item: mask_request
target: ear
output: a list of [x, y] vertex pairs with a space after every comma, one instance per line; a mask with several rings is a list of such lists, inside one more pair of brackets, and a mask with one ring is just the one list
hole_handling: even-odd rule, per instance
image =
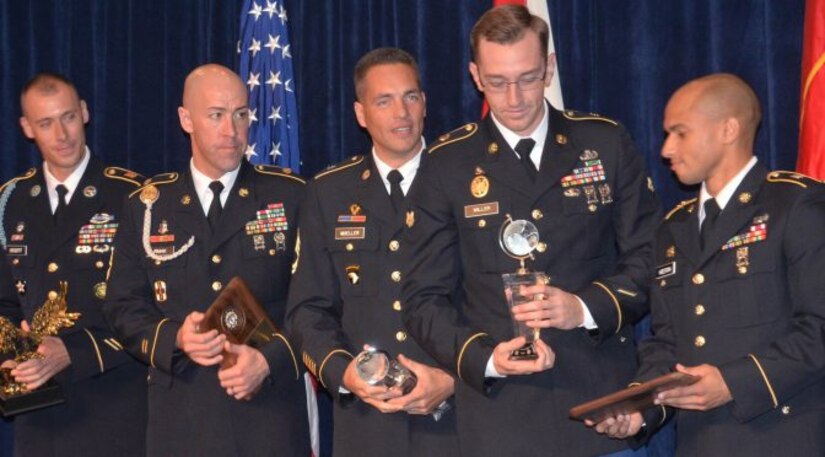
[[80, 100], [80, 104], [81, 116], [84, 125], [88, 123], [90, 118], [89, 114], [85, 100]]
[[182, 106], [178, 108], [178, 112], [180, 124], [183, 130], [191, 135], [193, 132], [193, 128], [190, 111]]
[[367, 123], [365, 117], [364, 108], [360, 101], [355, 101], [353, 104], [355, 114], [358, 124], [363, 128], [367, 128]]
[[20, 124], [24, 134], [28, 139], [34, 139], [34, 135], [32, 127], [28, 121], [25, 116], [21, 116], [19, 119]]
[[544, 82], [544, 87], [549, 87], [555, 73], [556, 67], [556, 53], [549, 53], [546, 59], [546, 74]]
[[469, 62], [469, 70], [475, 83], [477, 88], [480, 92], [484, 92], [484, 88], [480, 79], [479, 70], [477, 64], [474, 62]]
[[722, 142], [726, 144], [730, 144], [735, 142], [741, 134], [742, 130], [742, 126], [740, 120], [734, 117], [729, 117], [724, 121], [722, 129]]

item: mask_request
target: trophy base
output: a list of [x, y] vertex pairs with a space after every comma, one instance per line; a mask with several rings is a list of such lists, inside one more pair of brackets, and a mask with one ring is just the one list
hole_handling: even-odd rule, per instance
[[62, 387], [54, 381], [50, 381], [34, 391], [13, 395], [6, 395], [0, 392], [0, 414], [4, 417], [9, 417], [44, 408], [64, 403], [65, 399]]
[[534, 360], [538, 358], [538, 356], [532, 343], [528, 343], [522, 347], [511, 352], [508, 360]]

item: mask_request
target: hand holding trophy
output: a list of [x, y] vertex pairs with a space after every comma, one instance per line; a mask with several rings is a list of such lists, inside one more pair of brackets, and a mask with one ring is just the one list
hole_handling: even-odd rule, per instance
[[[525, 266], [525, 259], [533, 259], [533, 252], [539, 244], [539, 233], [537, 227], [529, 221], [521, 219], [514, 221], [508, 213], [500, 231], [499, 242], [502, 249], [508, 256], [520, 261], [520, 266], [516, 272], [502, 274], [506, 298], [511, 311], [514, 306], [535, 300], [537, 297], [523, 295], [522, 290], [527, 287], [550, 282], [548, 277], [543, 272], [530, 272]], [[512, 352], [509, 358], [513, 360], [534, 360], [539, 357], [532, 343], [539, 338], [540, 328], [530, 328], [526, 323], [513, 319], [514, 337], [524, 336], [527, 342], [523, 347]]]
[[[26, 332], [17, 327], [6, 318], [0, 317], [0, 354], [12, 354], [15, 362], [19, 364], [25, 361], [44, 357], [37, 350], [44, 337], [56, 335], [60, 329], [72, 327], [80, 317], [80, 313], [69, 313], [67, 306], [67, 282], [60, 282], [60, 292], [50, 292], [45, 302], [34, 314], [30, 330]], [[25, 383], [15, 381], [10, 368], [1, 368], [0, 373], [0, 412], [4, 416], [9, 416], [62, 403], [64, 400], [61, 387], [53, 381], [35, 390], [29, 390]]]

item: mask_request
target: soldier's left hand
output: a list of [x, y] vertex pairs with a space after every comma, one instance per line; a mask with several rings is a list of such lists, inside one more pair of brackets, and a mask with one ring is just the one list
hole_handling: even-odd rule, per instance
[[451, 375], [440, 369], [419, 363], [399, 353], [398, 361], [417, 376], [417, 383], [415, 387], [409, 394], [388, 400], [387, 403], [399, 405], [405, 411], [410, 414], [423, 415], [429, 414], [454, 393], [455, 381]]
[[225, 389], [227, 394], [238, 400], [250, 400], [258, 390], [265, 379], [270, 373], [270, 368], [262, 353], [256, 349], [246, 345], [235, 345], [226, 341], [224, 349], [235, 357], [235, 363], [231, 367], [219, 369], [218, 376], [221, 387]]
[[535, 328], [547, 328], [551, 327], [568, 330], [579, 327], [584, 322], [584, 312], [580, 301], [576, 296], [558, 288], [543, 284], [523, 288], [521, 294], [527, 296], [533, 296], [535, 300], [512, 307], [512, 311], [515, 319], [519, 321], [525, 321], [528, 326]]
[[28, 389], [32, 390], [36, 389], [44, 384], [58, 373], [63, 370], [71, 364], [71, 360], [67, 350], [62, 340], [56, 337], [48, 336], [43, 338], [41, 343], [38, 347], [37, 352], [43, 356], [43, 358], [33, 359], [20, 363], [12, 370], [11, 374], [17, 382], [25, 383]]
[[718, 368], [707, 364], [691, 367], [686, 367], [678, 363], [676, 367], [677, 371], [699, 377], [699, 381], [689, 386], [679, 387], [661, 392], [657, 396], [654, 402], [658, 404], [691, 410], [706, 411], [723, 405], [733, 400], [731, 393]]

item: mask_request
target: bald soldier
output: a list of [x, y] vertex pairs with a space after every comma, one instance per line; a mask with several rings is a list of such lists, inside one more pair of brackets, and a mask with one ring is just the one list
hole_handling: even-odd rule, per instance
[[752, 89], [738, 77], [728, 74], [714, 74], [690, 82], [674, 93], [665, 110], [664, 129], [667, 136], [661, 152], [680, 181], [686, 185], [702, 184], [698, 197], [680, 203], [667, 216], [657, 235], [655, 251], [657, 269], [652, 291], [652, 325], [655, 336], [641, 345], [638, 381], [645, 381], [673, 370], [698, 377], [694, 385], [663, 391], [655, 398], [661, 408], [609, 419], [595, 426], [596, 430], [614, 437], [646, 437], [671, 415], [678, 421], [677, 455], [825, 455], [825, 439], [821, 432], [825, 423], [825, 281], [821, 280], [825, 266], [825, 185], [795, 172], [768, 171], [753, 155], [754, 140], [761, 117], [759, 102]]
[[[182, 106], [178, 110], [181, 128], [190, 135], [192, 157], [189, 168], [181, 173], [166, 173], [152, 177], [142, 189], [131, 194], [116, 247], [105, 314], [125, 347], [148, 366], [149, 404], [147, 454], [153, 456], [308, 456], [310, 452], [305, 392], [302, 375], [289, 336], [279, 332], [260, 348], [231, 344], [215, 330], [202, 330], [204, 312], [234, 275], [243, 278], [275, 324], [282, 329], [290, 270], [295, 257], [297, 210], [305, 182], [288, 169], [249, 164], [244, 158], [249, 120], [246, 88], [237, 75], [220, 65], [205, 65], [194, 70], [186, 79]], [[222, 363], [226, 354], [231, 354], [234, 364]]]

